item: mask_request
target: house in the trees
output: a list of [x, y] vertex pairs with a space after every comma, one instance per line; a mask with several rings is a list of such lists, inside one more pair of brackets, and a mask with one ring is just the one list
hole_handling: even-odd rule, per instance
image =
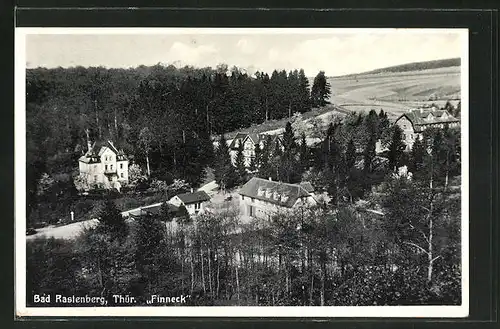
[[313, 196], [307, 189], [311, 189], [313, 185], [307, 184], [290, 184], [254, 177], [239, 189], [240, 201], [240, 210], [243, 215], [253, 217], [266, 219], [275, 214], [292, 210], [301, 206], [313, 206], [317, 204], [316, 200]]
[[207, 205], [210, 200], [210, 196], [206, 192], [202, 190], [203, 191], [190, 192], [177, 195], [173, 197], [169, 200], [169, 203], [174, 205], [178, 207], [184, 205], [190, 215], [194, 215], [203, 213]]
[[238, 152], [239, 143], [243, 143], [243, 153], [245, 162], [245, 166], [249, 167], [251, 162], [255, 155], [255, 145], [259, 144], [261, 151], [267, 145], [268, 141], [272, 151], [276, 148], [276, 142], [283, 149], [282, 141], [282, 137], [280, 135], [262, 134], [252, 134], [238, 133], [229, 145], [229, 149], [231, 157], [232, 163], [235, 164], [236, 157]]
[[460, 120], [444, 110], [439, 110], [435, 108], [426, 109], [422, 108], [420, 109], [415, 109], [401, 115], [395, 122], [403, 131], [403, 140], [407, 146], [407, 150], [411, 149], [414, 143], [417, 138], [421, 139], [423, 131], [430, 128], [444, 128], [445, 126], [452, 127], [460, 127]]
[[119, 190], [122, 185], [128, 183], [128, 169], [129, 161], [123, 150], [117, 148], [110, 140], [94, 142], [91, 146], [89, 142], [88, 150], [84, 155], [79, 158], [79, 171], [86, 181], [89, 187], [113, 188], [117, 188]]

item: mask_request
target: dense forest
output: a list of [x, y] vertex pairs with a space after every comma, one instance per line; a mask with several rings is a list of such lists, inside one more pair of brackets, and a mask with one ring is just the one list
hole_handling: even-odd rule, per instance
[[[410, 151], [406, 151], [401, 129], [391, 123], [383, 110], [333, 117], [327, 125], [314, 119], [306, 127], [299, 114], [328, 102], [329, 86], [322, 72], [318, 73], [310, 89], [302, 71], [274, 72], [270, 77], [259, 73], [253, 78], [235, 68], [197, 69], [154, 66], [127, 70], [109, 70], [101, 68], [39, 69], [28, 71], [27, 83], [28, 203], [32, 222], [57, 218], [72, 209], [80, 216], [100, 219], [96, 227], [86, 229], [74, 240], [36, 238], [27, 242], [27, 305], [33, 306], [33, 294], [53, 294], [103, 296], [112, 306], [115, 294], [136, 296], [139, 305], [146, 305], [150, 295], [188, 296], [187, 305], [381, 305], [461, 304], [460, 190], [461, 146], [459, 128], [427, 129]], [[198, 184], [207, 175], [212, 175], [222, 189], [231, 190], [255, 176], [293, 183], [309, 180], [316, 190], [318, 206], [275, 215], [265, 220], [243, 221], [236, 204], [229, 203], [217, 212], [191, 217], [183, 207], [173, 215], [165, 203], [158, 215], [147, 215], [132, 221], [123, 218], [119, 212], [139, 203], [158, 202]], [[78, 195], [72, 178], [77, 159], [85, 150], [88, 140], [111, 138], [134, 157], [130, 170], [130, 192], [112, 193], [103, 197]], [[289, 117], [282, 138], [282, 148], [268, 138], [262, 149], [256, 146], [256, 155], [249, 168], [244, 168], [241, 144], [233, 165], [224, 133], [256, 123]], [[448, 103], [444, 109], [455, 115], [460, 112]], [[306, 136], [320, 141], [312, 146], [306, 143]], [[151, 161], [151, 173], [145, 170], [146, 159]]]
[[[409, 63], [400, 65], [387, 67], [365, 72], [359, 73], [354, 75], [374, 74], [394, 72], [394, 73], [401, 72], [418, 71], [449, 67], [460, 67], [461, 63], [461, 58], [451, 58], [449, 59], [434, 60], [430, 61]], [[344, 77], [351, 76], [352, 75], [348, 75]]]
[[[242, 173], [237, 163], [231, 166], [226, 143], [219, 143], [215, 165], [216, 179], [237, 185], [244, 175], [268, 175], [264, 170], [272, 169], [284, 182], [310, 179], [319, 194], [324, 191], [328, 197], [316, 207], [296, 209], [293, 213], [278, 213], [266, 220], [254, 219], [250, 222], [243, 222], [237, 207], [227, 207], [213, 214], [190, 217], [185, 210], [174, 217], [164, 206], [158, 215], [149, 215], [131, 222], [124, 220], [112, 199], [107, 201], [95, 216], [101, 219], [97, 227], [85, 231], [75, 240], [36, 239], [27, 243], [27, 303], [34, 306], [31, 296], [35, 294], [54, 294], [103, 296], [113, 306], [113, 294], [129, 294], [138, 298], [138, 305], [146, 305], [151, 295], [189, 296], [186, 305], [382, 305], [461, 304], [460, 225], [460, 133], [453, 129], [428, 129], [410, 152], [405, 152], [400, 129], [389, 124], [385, 112], [370, 111], [369, 115], [355, 114], [334, 121], [326, 128], [313, 131], [323, 139], [316, 148], [308, 148], [289, 123], [285, 129], [283, 150], [264, 148], [253, 165], [256, 171]], [[377, 156], [374, 142], [379, 137], [387, 150]]]
[[[216, 69], [166, 66], [140, 67], [133, 69], [108, 69], [100, 67], [85, 68], [81, 67], [48, 69], [40, 68], [27, 70], [26, 85], [27, 177], [28, 218], [46, 197], [59, 198], [62, 208], [69, 208], [61, 199], [72, 199], [76, 193], [73, 181], [78, 158], [87, 150], [88, 142], [110, 138], [120, 148], [133, 157], [133, 162], [143, 167], [148, 159], [151, 166], [150, 175], [171, 182], [174, 178], [185, 180], [190, 186], [197, 186], [203, 179], [213, 159], [213, 136], [219, 135], [265, 121], [290, 117], [295, 113], [303, 113], [328, 102], [329, 92], [324, 72], [319, 73], [311, 88], [303, 70], [283, 71], [273, 71], [271, 75], [258, 72], [252, 77], [235, 67], [229, 70], [227, 65], [220, 64]], [[44, 215], [37, 214], [34, 222]], [[45, 191], [44, 186], [52, 191]]]

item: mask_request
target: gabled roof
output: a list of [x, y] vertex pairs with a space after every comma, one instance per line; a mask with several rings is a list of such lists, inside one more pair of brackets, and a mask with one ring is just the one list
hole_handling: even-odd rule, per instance
[[249, 133], [251, 134], [243, 133], [238, 133], [231, 142], [229, 146], [229, 148], [233, 150], [237, 150], [240, 142], [244, 142], [248, 139], [252, 139], [251, 140], [254, 144], [263, 142], [267, 141], [268, 136], [272, 137], [271, 138], [271, 146], [275, 145], [276, 141], [280, 141], [281, 143], [281, 137], [278, 135], [272, 134], [268, 134], [260, 133], [262, 134]]
[[204, 191], [195, 191], [197, 192], [189, 193], [185, 193], [177, 195], [177, 196], [184, 204], [188, 204], [206, 201], [210, 201], [210, 196]]
[[[303, 198], [311, 195], [301, 186], [296, 184], [291, 184], [267, 180], [260, 178], [254, 177], [240, 188], [239, 194], [245, 196], [269, 202], [281, 206], [291, 208], [299, 198]], [[258, 194], [259, 189], [265, 192], [267, 191], [273, 192], [272, 193], [271, 197], [266, 197], [265, 193], [262, 195]], [[279, 195], [278, 199], [274, 199], [274, 191]], [[281, 197], [283, 195], [285, 199]]]
[[[459, 122], [460, 120], [450, 115], [447, 115], [443, 118], [444, 111], [440, 110], [434, 111], [423, 111], [415, 110], [402, 114], [396, 121], [396, 122], [402, 118], [405, 117], [412, 123], [413, 127], [416, 132], [422, 131], [421, 126], [436, 124], [443, 123], [450, 123]], [[430, 120], [425, 119], [430, 115], [428, 114], [432, 114], [433, 118]]]
[[79, 158], [79, 162], [90, 163], [96, 163], [100, 161], [100, 157], [106, 149], [110, 149], [111, 151], [117, 155], [117, 159], [118, 161], [122, 160], [126, 160], [126, 156], [122, 150], [117, 148], [111, 141], [107, 140], [101, 140], [93, 143], [89, 151], [87, 151], [85, 155]]
[[237, 149], [241, 140], [242, 142], [247, 136], [247, 134], [243, 133], [237, 133], [237, 134], [231, 142], [229, 146], [229, 149]]

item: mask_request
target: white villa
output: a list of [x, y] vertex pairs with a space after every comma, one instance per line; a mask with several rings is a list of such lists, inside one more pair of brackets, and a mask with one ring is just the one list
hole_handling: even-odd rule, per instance
[[129, 162], [127, 157], [122, 150], [118, 150], [111, 141], [105, 141], [103, 142], [94, 142], [89, 148], [85, 155], [84, 155], [79, 158], [79, 170], [80, 174], [86, 177], [88, 185], [91, 187], [116, 188], [119, 190], [122, 184], [128, 184], [128, 166]]

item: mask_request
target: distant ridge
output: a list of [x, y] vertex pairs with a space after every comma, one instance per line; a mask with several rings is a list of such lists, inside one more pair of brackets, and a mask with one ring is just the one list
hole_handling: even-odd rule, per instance
[[459, 66], [461, 65], [461, 58], [451, 58], [449, 59], [433, 60], [431, 61], [415, 62], [393, 66], [382, 68], [364, 72], [352, 74], [337, 76], [338, 77], [347, 77], [363, 75], [385, 73], [405, 72], [412, 71], [418, 71], [430, 69]]

